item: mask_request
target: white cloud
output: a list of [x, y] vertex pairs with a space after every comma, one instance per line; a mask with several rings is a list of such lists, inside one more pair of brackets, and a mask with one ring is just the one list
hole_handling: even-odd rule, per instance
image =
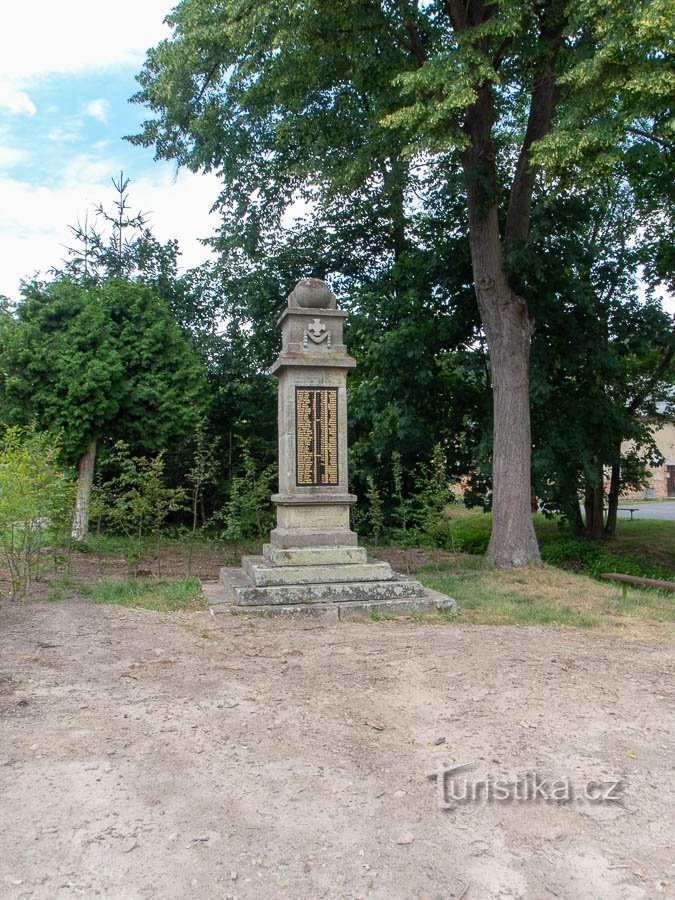
[[80, 140], [81, 136], [80, 126], [72, 123], [66, 126], [60, 125], [51, 128], [47, 134], [47, 140], [52, 143], [56, 144], [61, 143], [72, 143]]
[[29, 159], [29, 153], [23, 149], [1, 146], [0, 147], [0, 170], [7, 170]]
[[89, 0], [65, 0], [57, 4], [52, 0], [33, 0], [29, 3], [13, 3], [3, 13], [3, 26], [0, 30], [0, 80], [13, 84], [25, 84], [41, 76], [52, 74], [75, 74], [90, 71], [100, 71], [120, 66], [139, 66], [147, 50], [169, 33], [162, 21], [176, 3], [169, 0], [118, 0], [114, 3], [93, 2]]
[[[113, 160], [105, 160], [81, 155], [73, 158], [64, 171], [61, 181], [53, 188], [31, 184], [0, 175], [0, 256], [3, 261], [0, 271], [0, 293], [17, 299], [20, 279], [29, 279], [37, 272], [46, 273], [51, 266], [59, 265], [66, 254], [65, 247], [73, 240], [68, 227], [93, 215], [93, 206], [101, 202], [109, 208], [114, 195], [110, 177], [120, 166]], [[219, 183], [213, 175], [196, 175], [182, 170], [174, 180], [172, 166], [157, 163], [150, 175], [131, 181], [129, 188], [132, 209], [148, 213], [148, 221], [157, 239], [164, 242], [172, 238], [178, 239], [182, 254], [180, 261], [182, 269], [198, 265], [209, 257], [209, 251], [199, 243], [199, 238], [209, 236], [217, 224], [217, 216], [209, 217], [209, 209], [219, 193]]]
[[98, 120], [103, 123], [106, 123], [108, 119], [109, 104], [107, 100], [103, 99], [95, 99], [86, 104], [83, 108], [83, 114]]
[[11, 114], [18, 115], [26, 115], [30, 117], [34, 116], [37, 111], [35, 106], [30, 97], [25, 91], [19, 89], [8, 82], [0, 83], [0, 108], [8, 110]]

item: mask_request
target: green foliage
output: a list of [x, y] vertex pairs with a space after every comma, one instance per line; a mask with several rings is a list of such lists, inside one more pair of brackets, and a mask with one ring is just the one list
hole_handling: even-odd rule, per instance
[[[613, 248], [640, 247], [616, 260], [626, 272], [644, 264], [652, 284], [672, 278], [672, 39], [673, 0], [581, 0], [577, 3], [518, 0], [454, 3], [352, 3], [345, 0], [213, 4], [205, 0], [183, 0], [168, 18], [174, 34], [148, 53], [136, 99], [153, 113], [134, 140], [181, 164], [222, 174], [222, 228], [215, 245], [223, 257], [216, 275], [229, 277], [224, 304], [237, 321], [255, 322], [261, 358], [269, 349], [277, 305], [299, 273], [330, 277], [361, 317], [353, 326], [354, 345], [361, 367], [352, 383], [350, 403], [354, 432], [352, 477], [364, 494], [372, 477], [389, 509], [384, 464], [398, 450], [410, 491], [413, 465], [439, 440], [453, 456], [452, 469], [480, 462], [478, 499], [490, 503], [491, 477], [486, 352], [466, 352], [477, 340], [472, 281], [501, 282], [537, 319], [534, 386], [537, 494], [572, 518], [578, 484], [618, 458], [621, 438], [634, 436], [638, 409], [621, 409], [620, 384], [628, 384], [631, 363], [617, 365], [626, 328], [601, 329], [613, 316], [596, 301], [612, 283], [612, 264], [607, 257], [596, 273], [580, 251], [589, 235], [563, 208], [549, 224], [550, 242], [542, 241], [530, 212], [558, 195], [574, 197], [610, 174], [630, 185], [638, 214], [623, 215], [632, 228], [594, 235]], [[506, 261], [489, 273], [470, 273], [467, 232], [471, 233], [476, 258]], [[560, 221], [580, 239], [561, 262], [555, 238]], [[308, 202], [312, 213], [288, 228], [283, 216], [299, 198]], [[614, 309], [630, 298], [623, 270]], [[409, 525], [401, 494], [396, 509], [402, 531]], [[611, 433], [612, 445], [600, 446], [598, 423]], [[607, 200], [597, 195], [589, 201], [605, 216]], [[554, 408], [556, 422], [549, 439], [545, 414]], [[475, 198], [468, 223], [462, 193]], [[576, 343], [587, 334], [578, 363], [573, 360]], [[493, 243], [477, 246], [488, 233]]]
[[451, 519], [449, 530], [449, 539], [445, 545], [445, 549], [477, 555], [484, 555], [489, 542], [491, 529], [491, 516], [483, 514], [464, 516]]
[[233, 476], [230, 487], [229, 501], [221, 514], [217, 514], [214, 520], [223, 522], [224, 526], [222, 533], [223, 540], [237, 543], [248, 538], [261, 539], [268, 534], [273, 524], [273, 512], [270, 497], [277, 472], [276, 466], [268, 466], [261, 469], [251, 454], [247, 445], [242, 448], [242, 464], [241, 473]]
[[15, 320], [3, 321], [0, 330], [0, 351], [3, 367], [3, 407], [9, 422], [21, 424], [33, 418], [41, 429], [62, 434], [62, 447], [68, 463], [75, 464], [93, 439], [124, 440], [139, 450], [156, 452], [191, 433], [198, 419], [204, 391], [203, 370], [162, 300], [150, 287], [122, 280], [108, 280], [100, 284], [77, 285], [67, 278], [44, 285], [28, 285]]
[[[531, 355], [531, 391], [533, 446], [533, 491], [549, 512], [561, 512], [575, 526], [579, 495], [586, 485], [596, 486], [599, 468], [619, 466], [621, 490], [639, 487], [657, 460], [651, 430], [654, 422], [665, 415], [672, 385], [675, 342], [670, 317], [653, 297], [639, 297], [640, 225], [634, 194], [625, 181], [615, 178], [601, 181], [584, 191], [542, 199], [533, 213], [531, 249], [522, 262], [536, 299], [531, 305], [538, 319]], [[627, 440], [633, 442], [629, 450], [620, 449]], [[549, 261], [544, 268], [539, 261], [545, 256]]]
[[371, 475], [367, 477], [368, 489], [366, 494], [367, 508], [362, 520], [364, 527], [365, 533], [371, 537], [376, 547], [378, 546], [384, 531], [384, 517], [382, 501], [380, 493]]
[[193, 576], [178, 581], [144, 580], [131, 579], [123, 582], [104, 580], [92, 586], [79, 587], [79, 592], [95, 603], [120, 605], [125, 607], [140, 608], [164, 612], [170, 612], [203, 608], [205, 604], [199, 580]]
[[32, 581], [38, 580], [46, 562], [57, 562], [59, 558], [59, 546], [68, 539], [74, 492], [73, 479], [59, 465], [60, 448], [51, 436], [39, 433], [33, 428], [8, 427], [2, 436], [0, 450], [0, 546], [10, 574], [12, 598], [24, 597], [28, 592]]
[[157, 540], [163, 525], [170, 514], [184, 508], [186, 497], [184, 489], [167, 487], [164, 482], [164, 462], [162, 452], [155, 457], [131, 456], [128, 445], [120, 441], [114, 447], [109, 463], [116, 471], [115, 475], [100, 486], [98, 499], [103, 520], [113, 532], [124, 535], [130, 539], [126, 549], [126, 556], [130, 568], [135, 574], [141, 559], [151, 542]]
[[405, 477], [400, 454], [392, 453], [393, 507], [391, 519], [394, 526], [390, 533], [391, 539], [403, 546], [445, 546], [451, 541], [448, 522], [445, 517], [447, 507], [455, 500], [449, 485], [446, 457], [441, 445], [437, 444], [433, 449], [431, 459], [426, 463], [419, 465], [410, 475], [411, 488], [406, 492]]
[[196, 532], [198, 517], [198, 509], [204, 487], [215, 482], [217, 470], [217, 458], [218, 440], [210, 438], [205, 431], [205, 421], [201, 420], [197, 426], [194, 438], [193, 464], [185, 477], [190, 486], [190, 494], [192, 514], [192, 532]]
[[561, 538], [542, 545], [542, 558], [547, 562], [562, 568], [581, 571], [597, 579], [603, 573], [610, 572], [671, 581], [675, 576], [674, 569], [642, 559], [616, 553], [603, 546], [585, 539]]

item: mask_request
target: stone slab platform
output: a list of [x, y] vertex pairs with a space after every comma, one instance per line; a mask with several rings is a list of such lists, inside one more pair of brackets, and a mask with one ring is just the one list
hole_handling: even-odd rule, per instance
[[263, 545], [263, 556], [266, 561], [273, 566], [291, 567], [300, 566], [322, 566], [331, 565], [366, 564], [368, 560], [367, 551], [359, 546], [296, 548], [284, 549], [269, 543]]
[[353, 581], [343, 582], [336, 580], [330, 582], [320, 581], [314, 582], [308, 581], [290, 584], [255, 585], [244, 569], [221, 568], [221, 583], [231, 596], [231, 603], [242, 606], [307, 604], [321, 602], [336, 602], [395, 599], [422, 596], [425, 589], [420, 583], [393, 573], [390, 579], [379, 581]]
[[[372, 582], [359, 586], [365, 588], [362, 594], [340, 594], [334, 592], [340, 585], [304, 585], [300, 587], [303, 592], [296, 602], [292, 602], [286, 585], [276, 596], [271, 595], [272, 602], [241, 603], [242, 591], [250, 590], [250, 580], [240, 568], [221, 569], [221, 581], [203, 583], [202, 588], [213, 615], [225, 614], [291, 618], [309, 618], [332, 622], [355, 620], [375, 616], [409, 616], [413, 614], [432, 615], [440, 609], [456, 610], [456, 603], [454, 599], [399, 576], [400, 581], [386, 582], [386, 594], [372, 589], [376, 587]], [[317, 589], [332, 589], [332, 593], [325, 592], [322, 597], [315, 593]], [[401, 589], [400, 593], [392, 594], [394, 584]], [[358, 587], [352, 583], [349, 588]]]
[[338, 582], [345, 582], [387, 581], [395, 578], [394, 573], [388, 563], [372, 560], [362, 563], [354, 563], [342, 565], [309, 565], [279, 566], [271, 565], [263, 556], [243, 556], [241, 566], [256, 587], [279, 586], [293, 586], [305, 584], [328, 584]]

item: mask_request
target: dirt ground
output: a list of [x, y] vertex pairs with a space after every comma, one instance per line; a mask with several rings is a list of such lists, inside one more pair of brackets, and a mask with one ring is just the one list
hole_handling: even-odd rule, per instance
[[[671, 648], [662, 642], [630, 641], [553, 628], [479, 627], [389, 622], [337, 625], [209, 616], [208, 610], [171, 615], [70, 600], [55, 603], [5, 602], [0, 611], [0, 895], [4, 898], [440, 898], [642, 898], [674, 894], [669, 839], [672, 834], [671, 733]], [[441, 809], [434, 773], [445, 764], [476, 764], [462, 777], [514, 779], [533, 772], [556, 779], [569, 778], [579, 792], [588, 781], [626, 780], [621, 803], [476, 800]]]

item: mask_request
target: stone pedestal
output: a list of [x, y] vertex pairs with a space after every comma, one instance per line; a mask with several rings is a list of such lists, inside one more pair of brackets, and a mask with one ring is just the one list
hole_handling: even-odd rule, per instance
[[282, 351], [270, 371], [278, 377], [279, 492], [271, 497], [277, 509], [277, 523], [260, 557], [243, 557], [241, 569], [222, 568], [219, 584], [203, 586], [213, 611], [291, 615], [308, 614], [336, 620], [366, 615], [371, 612], [405, 614], [415, 611], [433, 611], [440, 606], [454, 608], [456, 602], [392, 571], [389, 564], [368, 558], [365, 550], [357, 546], [357, 535], [350, 529], [350, 510], [357, 498], [348, 492], [348, 461], [346, 380], [348, 371], [356, 366], [342, 342], [345, 312], [335, 308], [335, 296], [321, 280], [309, 279], [300, 282], [288, 298], [288, 306], [279, 319], [282, 336]]

